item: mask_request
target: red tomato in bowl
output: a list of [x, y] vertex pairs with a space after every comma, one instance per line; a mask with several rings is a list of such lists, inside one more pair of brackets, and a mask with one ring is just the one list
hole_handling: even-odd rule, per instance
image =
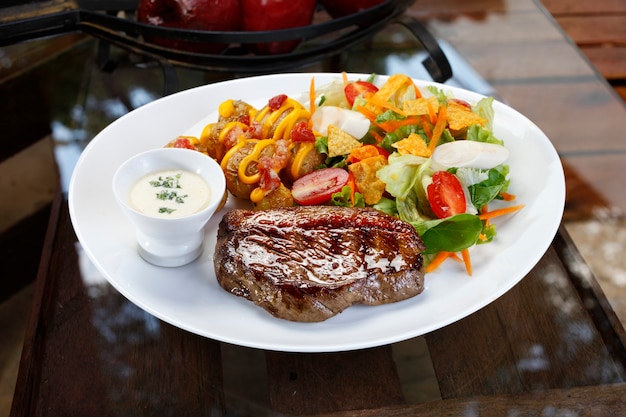
[[316, 205], [325, 203], [329, 201], [334, 193], [340, 192], [347, 183], [349, 178], [349, 174], [346, 170], [339, 168], [325, 168], [311, 172], [301, 177], [292, 184], [292, 194], [294, 201], [300, 205]]
[[[241, 26], [244, 31], [262, 31], [286, 29], [310, 25], [312, 22], [317, 2], [314, 0], [241, 0], [242, 14]], [[247, 44], [247, 48], [252, 52], [259, 55], [264, 55], [283, 54], [291, 52], [301, 43], [300, 39], [289, 40], [263, 43]]]
[[352, 107], [356, 98], [364, 95], [370, 93], [372, 94], [378, 92], [378, 87], [371, 83], [366, 81], [356, 81], [354, 82], [348, 83], [344, 89], [344, 93], [350, 107]]
[[[239, 29], [240, 19], [240, 0], [140, 0], [137, 9], [137, 18], [139, 22], [158, 26], [192, 30], [219, 31], [235, 31]], [[165, 47], [193, 52], [214, 54], [223, 51], [228, 45], [221, 44], [202, 42], [186, 41], [174, 39], [156, 38], [150, 38], [146, 40]]]
[[439, 218], [444, 218], [459, 214], [465, 213], [466, 209], [466, 201], [464, 192], [461, 184], [456, 176], [446, 171], [438, 171], [433, 174], [432, 183], [427, 186], [427, 195], [430, 206], [434, 213]]

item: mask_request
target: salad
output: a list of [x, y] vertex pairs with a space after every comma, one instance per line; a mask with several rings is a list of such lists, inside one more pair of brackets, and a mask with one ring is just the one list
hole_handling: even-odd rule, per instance
[[491, 96], [472, 104], [454, 97], [435, 86], [419, 89], [410, 77], [400, 74], [391, 75], [381, 84], [375, 74], [364, 80], [350, 80], [344, 75], [335, 82], [317, 87], [313, 78], [308, 93], [297, 99], [280, 94], [270, 98], [261, 110], [241, 100], [229, 100], [220, 104], [218, 121], [206, 125], [200, 137], [178, 137], [167, 146], [190, 147], [206, 153], [220, 162], [226, 177], [228, 189], [234, 196], [251, 200], [256, 209], [296, 205], [335, 205], [353, 207], [373, 207], [411, 223], [425, 243], [426, 272], [432, 272], [447, 259], [459, 260], [471, 276], [472, 270], [469, 248], [493, 241], [497, 233], [492, 218], [513, 213], [523, 207], [508, 190], [510, 182], [507, 161], [509, 153], [502, 140], [494, 136], [492, 129], [494, 114]]

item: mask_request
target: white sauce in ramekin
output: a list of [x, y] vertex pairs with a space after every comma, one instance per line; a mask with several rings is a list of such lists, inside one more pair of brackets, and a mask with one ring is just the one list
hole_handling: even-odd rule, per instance
[[131, 189], [129, 195], [129, 203], [132, 208], [148, 216], [164, 218], [178, 218], [188, 216], [198, 212], [208, 206], [210, 195], [210, 188], [204, 179], [193, 172], [182, 170], [165, 170], [146, 175], [136, 182]]

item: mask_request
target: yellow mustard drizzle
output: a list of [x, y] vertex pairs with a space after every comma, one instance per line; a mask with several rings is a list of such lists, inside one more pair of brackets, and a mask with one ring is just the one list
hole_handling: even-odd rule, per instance
[[228, 122], [220, 132], [218, 139], [219, 142], [223, 142], [225, 138], [232, 129], [237, 126], [241, 127], [244, 131], [248, 130], [249, 127], [243, 123], [239, 122]]
[[220, 104], [218, 108], [218, 112], [221, 117], [226, 118], [230, 117], [234, 114], [235, 110], [234, 103], [232, 99], [224, 101]]
[[287, 110], [292, 109], [292, 112], [282, 120], [275, 130], [273, 137], [275, 139], [282, 137], [289, 140], [289, 134], [296, 121], [301, 118], [309, 118], [309, 112], [298, 102], [288, 97], [283, 104], [276, 110], [270, 113], [269, 107], [267, 106], [257, 113], [255, 120], [259, 122], [263, 121], [262, 130], [263, 137], [267, 137], [272, 127], [277, 121]]
[[275, 143], [275, 139], [264, 139], [259, 141], [255, 145], [254, 149], [250, 154], [243, 158], [239, 165], [238, 170], [238, 176], [240, 181], [245, 184], [254, 184], [258, 182], [260, 178], [260, 173], [258, 172], [252, 175], [246, 175], [247, 168], [250, 163], [258, 161], [259, 156], [262, 150], [266, 147]]
[[290, 139], [290, 134], [296, 122], [301, 119], [308, 119], [310, 115], [306, 109], [302, 108], [294, 108], [279, 124], [276, 128], [273, 137], [275, 139], [281, 138], [286, 139]]
[[258, 140], [252, 139], [246, 139], [242, 136], [234, 146], [226, 152], [220, 164], [221, 168], [225, 171], [229, 160], [233, 155], [245, 145], [250, 142], [255, 141], [253, 142], [258, 142]]
[[260, 188], [261, 187], [256, 187], [250, 194], [249, 199], [254, 203], [259, 203], [268, 193]]
[[301, 143], [293, 159], [291, 167], [291, 174], [292, 178], [297, 179], [301, 170], [303, 162], [305, 158], [314, 148], [314, 142], [304, 142], [306, 143]]

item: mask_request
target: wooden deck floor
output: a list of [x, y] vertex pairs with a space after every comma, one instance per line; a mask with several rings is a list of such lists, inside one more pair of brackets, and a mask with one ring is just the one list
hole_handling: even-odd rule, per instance
[[626, 101], [626, 0], [541, 0], [541, 2], [568, 35], [575, 42], [590, 61], [615, 89], [622, 98]]

